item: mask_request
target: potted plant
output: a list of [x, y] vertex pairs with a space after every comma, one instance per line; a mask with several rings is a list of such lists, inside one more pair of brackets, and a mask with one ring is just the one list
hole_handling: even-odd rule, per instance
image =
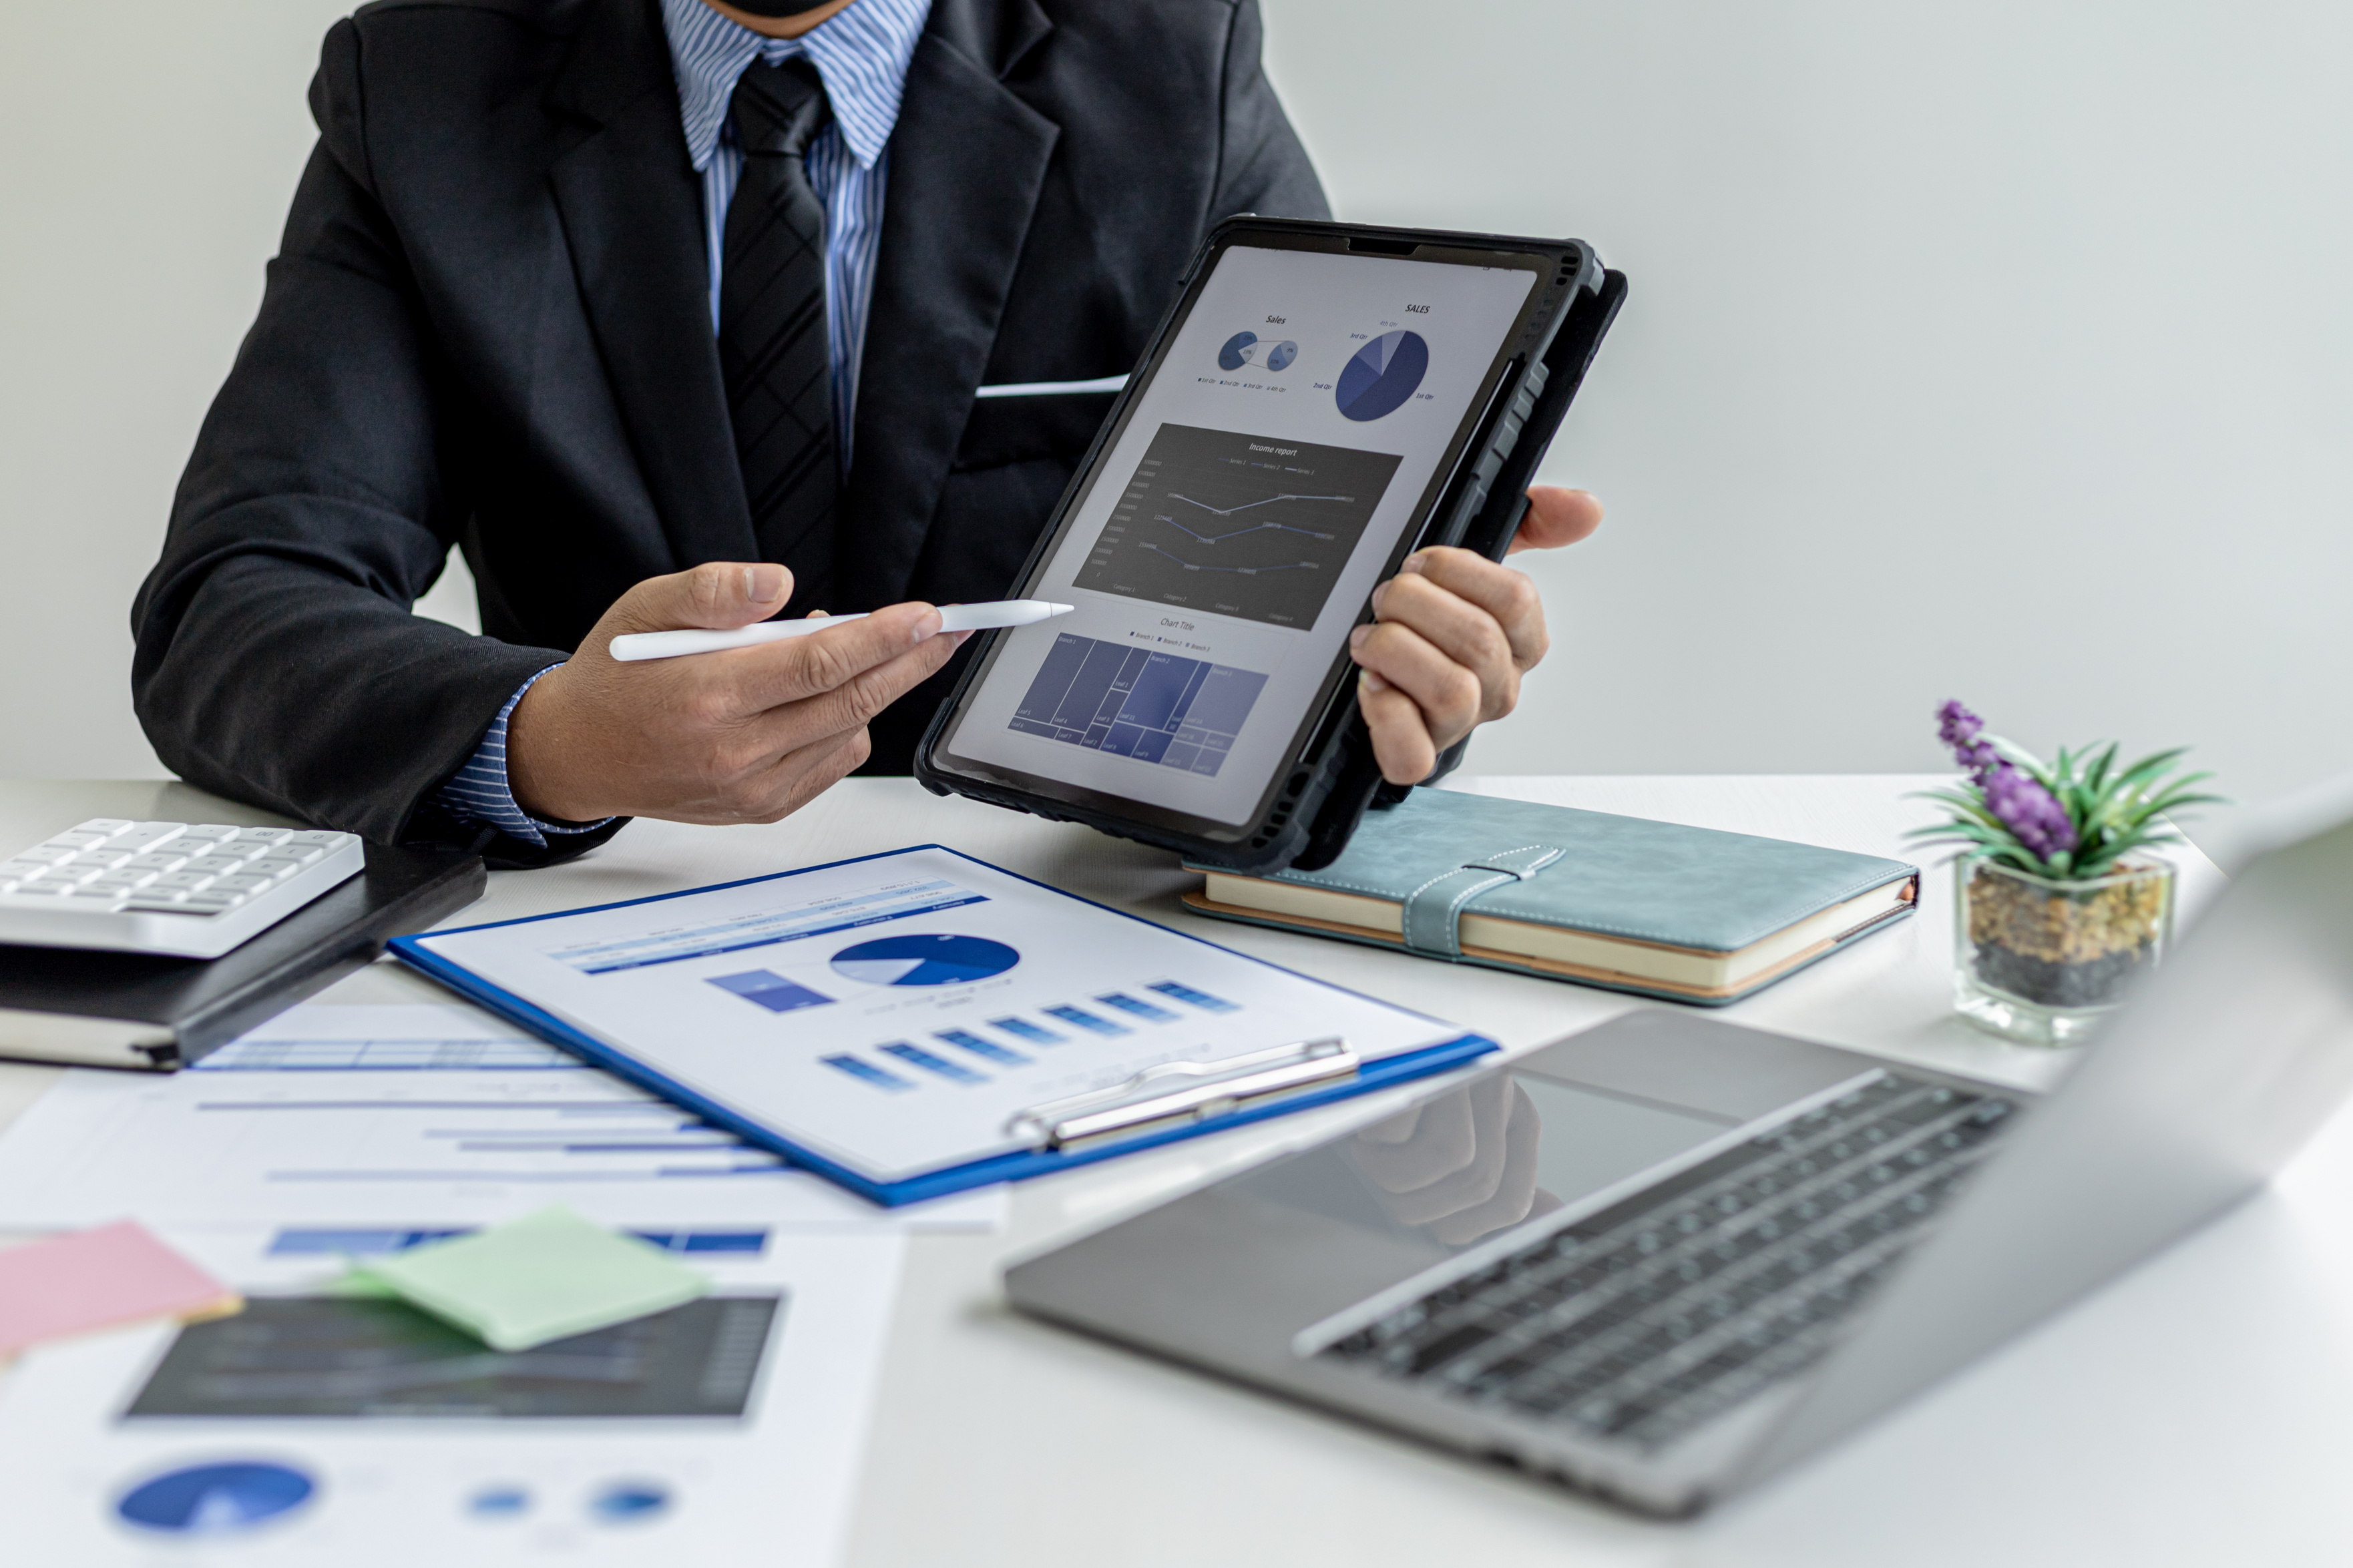
[[2001, 738], [1985, 734], [1982, 721], [1955, 700], [1939, 708], [1940, 738], [1969, 774], [1965, 784], [1925, 795], [1949, 808], [1948, 820], [1913, 832], [1925, 842], [1958, 844], [1956, 869], [1957, 1008], [1965, 1017], [2011, 1038], [2054, 1046], [2078, 1040], [2118, 1001], [2129, 982], [2161, 961], [2171, 940], [2175, 867], [2148, 850], [2179, 839], [2166, 814], [2222, 798], [2195, 791], [2210, 773], [2174, 774], [2188, 748], [2175, 748], [2119, 767], [2116, 743], [2060, 752], [2049, 765]]

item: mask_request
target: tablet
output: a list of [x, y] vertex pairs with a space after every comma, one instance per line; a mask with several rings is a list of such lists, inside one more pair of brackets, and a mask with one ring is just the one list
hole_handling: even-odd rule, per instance
[[[1240, 217], [1219, 225], [1187, 272], [1176, 299], [1041, 536], [1014, 594], [1075, 605], [1073, 613], [1038, 626], [989, 634], [919, 748], [917, 772], [926, 784], [1169, 846], [1219, 864], [1261, 866], [1294, 861], [1335, 805], [1351, 825], [1377, 778], [1355, 707], [1348, 634], [1369, 617], [1368, 596], [1415, 547], [1463, 541], [1500, 557], [1525, 506], [1525, 485], [1608, 321], [1612, 275], [1584, 244]], [[1581, 300], [1588, 330], [1565, 335]]]

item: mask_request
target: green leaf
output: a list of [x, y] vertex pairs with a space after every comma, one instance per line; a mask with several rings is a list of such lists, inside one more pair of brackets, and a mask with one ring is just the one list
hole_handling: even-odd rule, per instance
[[2104, 785], [2118, 751], [2118, 742], [2110, 742], [2094, 762], [2085, 778], [2085, 787], [2096, 797], [2102, 794]]
[[1989, 735], [1983, 738], [1999, 752], [2045, 788], [2056, 791], [2057, 784], [2051, 769], [2032, 753], [2002, 737]]
[[2188, 752], [2189, 747], [2178, 747], [2142, 758], [2120, 773], [2116, 782], [2116, 788], [2139, 788], [2172, 770], [2179, 759]]

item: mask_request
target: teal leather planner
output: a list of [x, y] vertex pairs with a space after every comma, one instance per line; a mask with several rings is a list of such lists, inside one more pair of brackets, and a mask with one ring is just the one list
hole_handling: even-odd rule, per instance
[[1438, 789], [1419, 789], [1395, 807], [1368, 813], [1342, 857], [1321, 871], [1241, 875], [1198, 865], [1208, 880], [1184, 901], [1206, 915], [1399, 949], [1418, 956], [1493, 967], [1710, 1006], [1732, 1003], [1914, 911], [1920, 871], [1905, 862], [1782, 840]]

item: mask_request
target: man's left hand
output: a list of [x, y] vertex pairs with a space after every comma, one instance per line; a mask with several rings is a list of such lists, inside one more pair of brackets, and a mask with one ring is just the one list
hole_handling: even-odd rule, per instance
[[[1385, 779], [1398, 784], [1419, 783], [1435, 769], [1440, 753], [1467, 735], [1476, 724], [1508, 714], [1516, 704], [1521, 676], [1541, 660], [1548, 647], [1541, 601], [1526, 575], [1461, 548], [1437, 547], [1417, 552], [1371, 598], [1377, 621], [1352, 633], [1352, 657], [1360, 668], [1359, 699]], [[1601, 504], [1588, 491], [1536, 486], [1511, 552], [1570, 545], [1592, 534], [1602, 519]]]

